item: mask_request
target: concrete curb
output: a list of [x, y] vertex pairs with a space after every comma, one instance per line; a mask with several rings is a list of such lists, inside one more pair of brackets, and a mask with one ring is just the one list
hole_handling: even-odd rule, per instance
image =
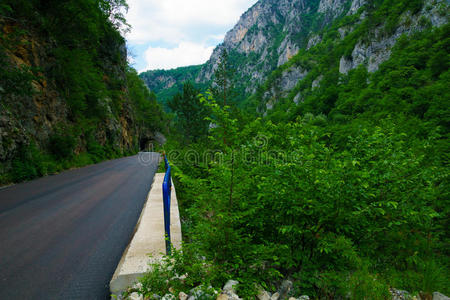
[[[140, 217], [136, 226], [133, 238], [125, 250], [113, 276], [110, 282], [110, 290], [112, 294], [119, 295], [137, 282], [138, 278], [143, 276], [145, 272], [149, 270], [149, 263], [160, 260], [165, 252], [164, 225], [164, 219], [162, 189], [162, 184], [164, 177], [164, 172], [155, 174], [153, 183]], [[174, 186], [172, 183], [171, 200], [171, 237], [172, 245], [176, 248], [180, 248], [182, 239], [181, 232], [181, 224], [179, 215], [178, 204]]]

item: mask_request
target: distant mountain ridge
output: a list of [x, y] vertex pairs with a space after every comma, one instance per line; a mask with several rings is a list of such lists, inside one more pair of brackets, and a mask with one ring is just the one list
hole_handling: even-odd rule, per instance
[[173, 97], [176, 93], [182, 89], [182, 84], [187, 81], [195, 82], [196, 78], [197, 78], [202, 67], [202, 65], [195, 65], [193, 66], [182, 67], [178, 68], [169, 70], [152, 70], [143, 72], [139, 74], [150, 90], [156, 94], [158, 100], [162, 103], [167, 103], [167, 101]]

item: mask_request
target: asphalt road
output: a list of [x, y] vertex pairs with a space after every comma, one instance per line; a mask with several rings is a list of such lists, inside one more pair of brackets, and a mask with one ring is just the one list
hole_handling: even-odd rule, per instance
[[145, 153], [143, 165], [137, 156], [129, 157], [106, 162], [21, 184], [0, 190], [0, 299], [109, 299], [109, 282], [124, 250], [131, 238], [157, 168], [158, 153]]

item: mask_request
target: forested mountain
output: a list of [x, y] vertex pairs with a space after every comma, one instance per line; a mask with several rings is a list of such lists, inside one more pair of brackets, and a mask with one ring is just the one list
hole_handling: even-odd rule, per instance
[[[450, 33], [448, 1], [430, 0], [260, 0], [244, 14], [200, 71], [195, 81], [210, 85], [212, 91], [198, 91], [188, 83], [172, 100], [176, 133], [167, 146], [168, 158], [173, 162], [177, 195], [183, 217], [185, 246], [162, 265], [158, 265], [143, 278], [140, 292], [146, 296], [169, 293], [172, 286], [176, 292], [189, 290], [200, 283], [218, 290], [230, 277], [240, 282], [236, 292], [240, 297], [265, 299], [292, 296], [308, 295], [314, 299], [397, 299], [395, 289], [406, 290], [417, 299], [431, 299], [434, 291], [450, 294], [449, 212], [450, 94]], [[179, 280], [179, 274], [188, 274], [188, 280]], [[236, 297], [233, 293], [227, 292], [225, 299]], [[213, 294], [206, 287], [202, 292]], [[162, 276], [165, 283], [157, 283]]]
[[152, 140], [155, 132], [163, 130], [163, 115], [154, 95], [149, 92], [134, 70], [127, 66], [125, 41], [120, 31], [127, 28], [122, 12], [126, 5], [125, 1], [89, 0], [66, 1], [14, 0], [4, 0], [0, 5], [0, 183], [19, 181], [53, 173], [62, 169], [94, 162], [107, 158], [116, 157], [137, 151], [140, 145]]
[[182, 87], [183, 83], [189, 81], [194, 82], [198, 75], [202, 66], [198, 65], [199, 66], [194, 66], [182, 67], [170, 70], [155, 70], [143, 72], [138, 75], [143, 79], [143, 80], [150, 90], [156, 94], [157, 98], [160, 103], [165, 104], [178, 92], [182, 91]]

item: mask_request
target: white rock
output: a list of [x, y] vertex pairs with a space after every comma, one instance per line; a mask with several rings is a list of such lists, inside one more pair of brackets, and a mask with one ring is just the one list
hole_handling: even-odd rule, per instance
[[280, 297], [281, 299], [285, 299], [289, 293], [293, 285], [292, 281], [288, 280], [284, 280], [281, 285], [279, 292]]
[[168, 294], [164, 295], [161, 299], [162, 300], [174, 300], [177, 298], [172, 294]]
[[188, 295], [186, 293], [182, 292], [180, 292], [178, 296], [179, 300], [186, 300], [188, 299]]
[[366, 4], [367, 1], [365, 0], [353, 0], [352, 3], [351, 7], [348, 14], [355, 14], [359, 9], [361, 7]]
[[142, 297], [144, 296], [137, 293], [138, 292], [135, 292], [131, 293], [128, 297], [128, 299], [133, 300], [141, 300], [145, 299]]
[[282, 92], [288, 92], [294, 88], [297, 84], [297, 83], [303, 79], [307, 76], [308, 72], [299, 66], [293, 66], [283, 72], [281, 76], [281, 80], [279, 85]]
[[236, 294], [232, 292], [228, 292], [227, 295], [229, 300], [241, 300], [241, 298]]
[[340, 60], [339, 72], [342, 74], [347, 74], [353, 67], [353, 61], [350, 59], [348, 59], [344, 56], [342, 56]]
[[299, 297], [298, 300], [310, 300], [309, 296], [305, 295], [303, 295]]
[[302, 96], [300, 92], [294, 97], [293, 101], [295, 104], [299, 104], [300, 100], [301, 102]]
[[445, 295], [438, 292], [434, 292], [433, 295], [433, 296], [432, 300], [450, 300], [450, 298]]
[[257, 299], [260, 300], [270, 300], [271, 298], [267, 291], [263, 290], [260, 290], [260, 291], [257, 296]]
[[273, 300], [278, 300], [280, 295], [279, 294], [278, 292], [277, 292], [273, 294], [270, 299]]
[[226, 294], [221, 294], [215, 299], [218, 300], [229, 300], [229, 296]]
[[236, 291], [235, 292], [235, 288], [239, 283], [240, 282], [233, 280], [228, 280], [226, 284], [224, 285], [223, 290], [224, 292], [228, 292], [235, 293]]
[[320, 83], [323, 78], [323, 75], [321, 75], [315, 79], [312, 83], [312, 89], [314, 89], [320, 87]]
[[317, 35], [312, 35], [314, 36], [311, 36], [308, 42], [307, 46], [307, 50], [308, 50], [313, 47], [317, 45], [317, 44], [321, 42], [322, 39], [321, 36]]
[[405, 300], [410, 298], [410, 294], [406, 291], [402, 290], [399, 290], [392, 288], [391, 287], [390, 292], [392, 296], [392, 300]]

